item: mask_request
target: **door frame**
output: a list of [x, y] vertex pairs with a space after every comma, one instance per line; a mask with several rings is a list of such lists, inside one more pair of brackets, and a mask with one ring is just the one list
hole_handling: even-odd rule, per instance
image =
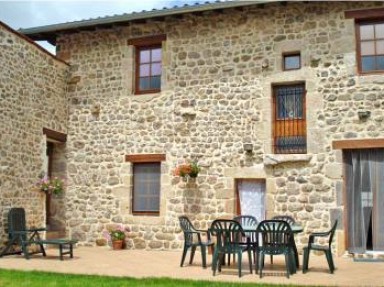
[[[52, 130], [44, 127], [43, 130], [43, 134], [45, 135], [46, 145], [46, 155], [48, 160], [47, 165], [47, 172], [46, 176], [51, 177], [52, 177], [53, 165], [53, 157], [55, 149], [55, 144], [62, 144], [66, 143], [67, 139], [67, 135], [63, 133]], [[52, 198], [51, 194], [47, 193], [45, 197], [45, 224], [49, 227], [50, 222], [50, 218], [51, 198]]]
[[339, 150], [342, 154], [342, 195], [343, 205], [342, 203], [343, 209], [343, 218], [344, 240], [345, 250], [349, 250], [349, 242], [348, 237], [349, 239], [348, 216], [347, 193], [347, 184], [346, 161], [344, 153], [345, 150], [353, 150], [366, 149], [379, 148], [384, 149], [384, 138], [375, 139], [367, 138], [368, 139], [346, 140], [338, 140], [332, 141], [332, 146], [333, 150]]

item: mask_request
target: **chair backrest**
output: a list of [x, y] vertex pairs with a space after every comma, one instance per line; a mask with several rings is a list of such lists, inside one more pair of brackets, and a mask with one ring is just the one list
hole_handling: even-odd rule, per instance
[[272, 220], [282, 220], [287, 222], [291, 225], [295, 223], [295, 219], [291, 216], [287, 215], [279, 215], [272, 217]]
[[258, 223], [257, 219], [253, 216], [247, 215], [243, 215], [235, 217], [232, 219], [234, 220], [240, 223], [240, 224], [243, 228], [247, 227], [248, 228], [257, 227]]
[[280, 220], [264, 220], [259, 223], [257, 229], [256, 228], [257, 233], [261, 235], [262, 243], [263, 247], [267, 248], [268, 254], [281, 254], [284, 248], [288, 247], [291, 243], [293, 234], [291, 230], [290, 226], [286, 221]]
[[210, 232], [216, 237], [216, 247], [222, 250], [232, 248], [231, 246], [235, 246], [241, 244], [244, 233], [240, 223], [234, 220], [218, 219], [213, 221], [210, 228]]
[[329, 232], [329, 240], [328, 245], [329, 243], [329, 248], [331, 248], [332, 241], [335, 233], [338, 221], [339, 220], [335, 220], [335, 221], [332, 227]]
[[187, 216], [180, 216], [179, 219], [180, 226], [184, 234], [184, 239], [187, 244], [193, 242], [193, 233], [190, 232], [196, 231], [196, 230], [191, 222]]
[[[26, 231], [26, 223], [25, 212], [24, 208], [11, 208], [11, 209], [8, 214], [8, 233], [10, 238], [12, 237], [14, 232], [21, 231]], [[27, 235], [21, 235], [24, 237]]]

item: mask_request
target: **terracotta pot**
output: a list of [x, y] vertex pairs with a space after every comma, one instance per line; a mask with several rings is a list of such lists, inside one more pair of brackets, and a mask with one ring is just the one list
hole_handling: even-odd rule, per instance
[[113, 250], [119, 250], [123, 249], [123, 242], [124, 244], [123, 240], [115, 240], [113, 241], [112, 242], [112, 246]]

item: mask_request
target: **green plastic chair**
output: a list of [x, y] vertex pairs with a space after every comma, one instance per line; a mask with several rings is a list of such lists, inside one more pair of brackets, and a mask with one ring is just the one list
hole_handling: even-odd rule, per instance
[[[311, 233], [309, 237], [309, 241], [307, 247], [303, 247], [303, 273], [306, 273], [308, 270], [308, 264], [310, 251], [312, 250], [323, 251], [326, 256], [331, 275], [332, 274], [334, 273], [335, 267], [333, 260], [331, 246], [334, 235], [337, 225], [338, 221], [336, 220], [330, 230], [325, 232], [321, 232]], [[315, 243], [317, 237], [328, 237], [328, 244], [326, 245], [320, 245]]]
[[223, 261], [224, 263], [225, 255], [230, 254], [237, 255], [238, 261], [238, 274], [240, 278], [242, 274], [242, 252], [248, 252], [248, 257], [250, 273], [252, 273], [252, 260], [251, 249], [243, 245], [242, 239], [246, 236], [239, 222], [232, 220], [219, 219], [212, 222], [210, 229], [211, 233], [216, 237], [216, 244], [214, 252], [212, 261], [212, 265], [213, 275], [215, 276], [217, 269], [220, 273]]
[[[41, 240], [39, 233], [46, 230], [45, 228], [35, 228], [27, 229], [26, 227], [25, 210], [22, 208], [11, 208], [8, 214], [8, 233], [9, 239], [7, 244], [5, 248], [0, 252], [0, 257], [7, 255], [18, 254], [23, 254], [27, 260], [31, 254], [41, 253], [46, 256], [45, 250], [42, 243], [35, 242]], [[33, 244], [40, 246], [38, 251], [32, 252], [28, 251], [28, 246]]]
[[292, 243], [293, 234], [291, 230], [290, 226], [286, 221], [278, 220], [264, 220], [259, 223], [257, 229], [257, 233], [261, 238], [261, 243], [258, 249], [257, 255], [256, 274], [258, 271], [261, 279], [264, 266], [264, 256], [267, 255], [285, 255], [286, 273], [287, 279], [292, 274], [296, 272], [296, 267], [293, 248]]
[[287, 215], [277, 215], [273, 217], [272, 216], [272, 220], [281, 220], [285, 221], [289, 224], [291, 225], [296, 223], [295, 219], [291, 216]]
[[[256, 263], [256, 254], [258, 246], [258, 238], [256, 232], [256, 230], [258, 223], [257, 219], [253, 216], [249, 215], [241, 215], [233, 218], [233, 220], [239, 222], [243, 229], [244, 230], [253, 230], [253, 232], [251, 231], [244, 231], [245, 235], [243, 239], [240, 244], [243, 245], [252, 250], [254, 257], [254, 263]], [[228, 259], [229, 265], [230, 263], [230, 255]]]
[[[180, 267], [183, 266], [188, 249], [191, 249], [190, 260], [189, 264], [192, 264], [196, 248], [199, 247], [201, 251], [203, 268], [206, 268], [206, 251], [209, 247], [213, 248], [214, 244], [210, 239], [210, 233], [206, 230], [201, 230], [195, 229], [188, 217], [184, 216], [180, 216], [179, 219], [180, 226], [184, 234], [184, 243], [183, 252], [181, 260]], [[205, 241], [202, 240], [201, 235], [205, 233], [208, 239]]]
[[[277, 215], [270, 218], [273, 220], [281, 220], [285, 221], [290, 225], [295, 224], [296, 221], [295, 220], [292, 216], [286, 215]], [[270, 259], [272, 265], [273, 263], [273, 255], [270, 255]], [[297, 257], [296, 259], [297, 263], [299, 259]], [[296, 252], [295, 254], [297, 254], [297, 249]], [[295, 244], [294, 247], [295, 248], [296, 248]], [[297, 266], [298, 268], [298, 265]]]

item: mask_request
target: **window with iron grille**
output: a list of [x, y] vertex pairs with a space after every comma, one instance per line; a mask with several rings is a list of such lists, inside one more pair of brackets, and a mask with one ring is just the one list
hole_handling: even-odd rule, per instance
[[305, 88], [304, 84], [296, 84], [294, 85], [281, 85], [273, 87], [273, 96], [274, 122], [273, 126], [274, 146], [274, 152], [277, 154], [307, 153], [306, 134], [305, 103]]
[[384, 20], [379, 22], [361, 22], [357, 23], [357, 31], [359, 62], [359, 69], [362, 73], [377, 72], [384, 72]]

